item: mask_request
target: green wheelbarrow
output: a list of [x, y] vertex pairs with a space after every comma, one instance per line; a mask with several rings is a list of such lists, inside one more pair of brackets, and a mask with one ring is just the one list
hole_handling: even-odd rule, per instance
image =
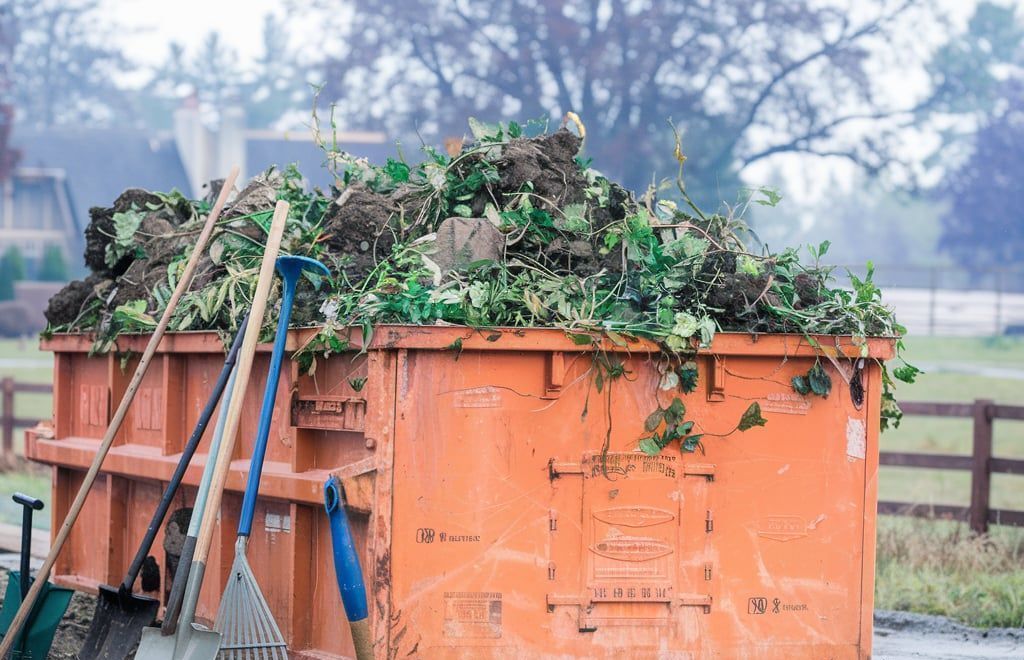
[[[10, 659], [15, 660], [43, 660], [47, 657], [57, 629], [74, 593], [71, 589], [60, 588], [46, 582], [11, 652]], [[44, 505], [41, 500], [16, 492], [12, 499], [23, 507], [20, 571], [11, 571], [0, 616], [0, 637], [6, 634], [33, 580], [30, 575], [31, 536], [33, 511], [41, 510]]]

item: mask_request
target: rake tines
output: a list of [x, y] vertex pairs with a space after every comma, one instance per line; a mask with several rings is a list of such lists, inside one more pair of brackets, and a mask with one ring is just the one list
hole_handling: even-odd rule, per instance
[[245, 551], [245, 537], [240, 537], [236, 542], [235, 557], [229, 579], [221, 601], [214, 629], [221, 634], [221, 644], [218, 658], [222, 660], [287, 660], [286, 644], [246, 558]]

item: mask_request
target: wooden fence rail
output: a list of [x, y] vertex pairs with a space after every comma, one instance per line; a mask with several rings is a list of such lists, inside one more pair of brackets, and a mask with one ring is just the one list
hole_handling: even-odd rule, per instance
[[934, 454], [897, 452], [880, 452], [880, 465], [932, 469], [969, 471], [971, 475], [970, 506], [938, 505], [922, 506], [914, 503], [890, 501], [878, 501], [879, 513], [946, 517], [967, 521], [974, 532], [985, 533], [990, 524], [1024, 526], [1024, 510], [994, 509], [990, 507], [991, 477], [992, 473], [1024, 475], [1024, 460], [993, 457], [992, 453], [994, 420], [999, 419], [1024, 421], [1024, 406], [997, 405], [992, 400], [982, 399], [969, 403], [906, 402], [900, 405], [906, 415], [973, 418], [973, 436], [971, 455]]
[[2, 427], [2, 450], [3, 456], [10, 456], [13, 451], [15, 429], [34, 426], [40, 419], [17, 417], [15, 411], [15, 396], [16, 392], [35, 393], [52, 393], [52, 384], [39, 384], [18, 382], [10, 377], [4, 377], [0, 382], [0, 393], [2, 393], [2, 400], [0, 400], [0, 427]]

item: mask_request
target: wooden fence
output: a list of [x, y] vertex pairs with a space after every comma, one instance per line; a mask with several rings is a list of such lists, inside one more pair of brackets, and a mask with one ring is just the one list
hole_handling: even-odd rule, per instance
[[888, 466], [969, 471], [971, 475], [970, 506], [938, 505], [924, 506], [906, 502], [880, 501], [877, 506], [880, 513], [946, 517], [968, 522], [972, 530], [978, 533], [986, 532], [989, 524], [1024, 526], [1024, 510], [994, 509], [990, 507], [991, 477], [992, 473], [1024, 475], [1024, 460], [999, 458], [992, 455], [994, 421], [998, 419], [1013, 420], [1024, 420], [1024, 406], [997, 405], [991, 400], [982, 399], [969, 403], [906, 402], [901, 404], [904, 414], [909, 415], [973, 418], [973, 441], [971, 455], [935, 454], [896, 452], [880, 452], [880, 464]]
[[17, 382], [12, 377], [4, 377], [0, 383], [0, 392], [2, 392], [2, 401], [0, 401], [0, 426], [2, 426], [2, 456], [10, 456], [14, 448], [14, 433], [16, 428], [31, 427], [38, 423], [39, 419], [17, 417], [15, 413], [15, 396], [16, 392], [35, 393], [52, 393], [52, 384], [38, 384]]
[[[880, 513], [902, 515], [935, 516], [967, 521], [973, 531], [984, 534], [990, 524], [1024, 526], [1024, 510], [994, 509], [990, 507], [991, 477], [992, 473], [1024, 475], [1024, 460], [1001, 458], [992, 456], [994, 420], [999, 419], [1024, 421], [1024, 406], [997, 405], [993, 401], [983, 399], [968, 403], [905, 402], [900, 405], [906, 415], [973, 418], [973, 441], [971, 455], [938, 454], [884, 451], [880, 453], [880, 465], [916, 468], [969, 471], [971, 475], [970, 506], [942, 505], [922, 505], [918, 503], [879, 500], [878, 509]], [[33, 426], [41, 420], [17, 417], [15, 413], [15, 396], [16, 392], [37, 393], [52, 393], [52, 385], [21, 383], [5, 376], [0, 383], [2, 398], [0, 405], [0, 425], [2, 429], [2, 451], [5, 456], [13, 452], [14, 429]]]

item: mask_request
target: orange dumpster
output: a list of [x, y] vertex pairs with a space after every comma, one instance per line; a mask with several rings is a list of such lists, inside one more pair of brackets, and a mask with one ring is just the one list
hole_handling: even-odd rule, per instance
[[[876, 361], [893, 356], [892, 340], [819, 337], [817, 349], [804, 336], [719, 333], [697, 357], [698, 388], [682, 398], [705, 452], [681, 453], [675, 442], [653, 457], [637, 450], [647, 416], [676, 395], [659, 390], [658, 346], [645, 342], [600, 347], [624, 368], [623, 376], [596, 386], [592, 346], [579, 346], [559, 330], [378, 326], [366, 347], [354, 331], [350, 351], [319, 360], [313, 375], [300, 375], [296, 364], [282, 374], [249, 559], [295, 659], [352, 658], [353, 650], [333, 572], [330, 530], [321, 502], [322, 484], [333, 473], [343, 480], [367, 584], [376, 658], [870, 658], [871, 649], [877, 461], [881, 373]], [[86, 590], [120, 579], [221, 365], [223, 345], [214, 333], [168, 334], [54, 572], [54, 582]], [[62, 334], [42, 342], [55, 355], [53, 423], [27, 433], [30, 459], [53, 465], [54, 521], [61, 522], [131, 372], [116, 355], [89, 357], [90, 338]], [[250, 385], [237, 451], [198, 612], [200, 619], [212, 619], [227, 575], [263, 382]], [[154, 545], [164, 596], [172, 582], [180, 513]], [[790, 384], [819, 360], [835, 383], [828, 398], [799, 395]], [[201, 445], [174, 510], [190, 508], [207, 454]], [[732, 433], [741, 414], [756, 401], [768, 424], [743, 433]], [[288, 346], [295, 351], [317, 330], [293, 330]], [[146, 337], [120, 337], [120, 351], [139, 351]], [[260, 352], [253, 372], [262, 380], [270, 345]]]

